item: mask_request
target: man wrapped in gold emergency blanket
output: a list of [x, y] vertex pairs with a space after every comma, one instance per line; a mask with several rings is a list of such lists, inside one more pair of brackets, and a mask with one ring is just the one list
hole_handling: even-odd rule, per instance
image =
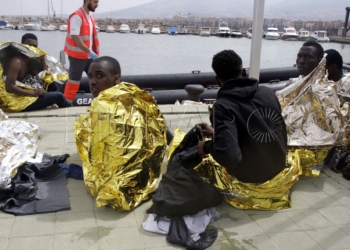
[[93, 100], [86, 115], [81, 115], [75, 124], [75, 130], [76, 142], [79, 154], [83, 162], [84, 181], [90, 194], [96, 197], [97, 208], [108, 205], [119, 211], [130, 210], [138, 206], [141, 202], [150, 198], [150, 194], [155, 190], [155, 186], [159, 178], [166, 146], [166, 123], [153, 97], [148, 93], [129, 83], [123, 82], [103, 91]]
[[[13, 42], [0, 42], [0, 108], [7, 112], [31, 111], [47, 107], [55, 103], [60, 107], [68, 107], [72, 105], [65, 101], [64, 97], [61, 93], [57, 91], [57, 86], [52, 82], [59, 80], [64, 81], [68, 79], [68, 72], [64, 69], [63, 65], [54, 58], [48, 55], [40, 49], [35, 47]], [[43, 59], [48, 67], [44, 69]]]
[[[237, 209], [271, 210], [277, 210], [291, 207], [291, 202], [289, 196], [289, 191], [298, 179], [301, 172], [298, 165], [288, 166], [272, 179], [263, 183], [247, 183], [239, 181], [238, 179], [228, 173], [224, 167], [219, 164], [210, 156], [203, 159], [201, 163], [194, 169], [197, 173], [214, 186], [218, 190], [222, 193], [225, 201]], [[174, 129], [174, 139], [169, 146], [168, 159], [176, 148], [179, 145], [186, 134], [178, 129]]]
[[287, 163], [293, 165], [299, 165], [302, 170], [302, 175], [309, 176], [319, 176], [325, 158], [330, 148], [335, 145], [342, 145], [344, 142], [344, 117], [340, 108], [339, 99], [337, 93], [337, 86], [332, 82], [328, 80], [325, 68], [326, 62], [325, 57], [320, 63], [310, 74], [279, 91], [276, 94], [281, 104], [283, 117], [287, 126], [288, 142], [288, 150]]

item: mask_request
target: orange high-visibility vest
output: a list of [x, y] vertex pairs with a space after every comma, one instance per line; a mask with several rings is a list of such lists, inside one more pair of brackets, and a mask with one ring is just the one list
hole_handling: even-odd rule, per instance
[[[65, 45], [64, 50], [68, 56], [70, 56], [74, 58], [83, 59], [89, 59], [89, 55], [78, 47], [75, 43], [70, 33], [70, 20], [71, 16], [75, 14], [79, 16], [80, 17], [82, 21], [82, 25], [81, 27], [79, 36], [85, 45], [89, 48], [90, 48], [90, 31], [89, 22], [87, 19], [86, 14], [83, 8], [81, 7], [69, 16], [68, 23], [68, 27]], [[99, 42], [96, 29], [95, 22], [93, 15], [90, 15], [92, 26], [93, 26], [92, 31], [93, 31], [92, 38], [93, 43], [92, 46], [92, 51], [99, 55], [100, 51], [99, 50]]]

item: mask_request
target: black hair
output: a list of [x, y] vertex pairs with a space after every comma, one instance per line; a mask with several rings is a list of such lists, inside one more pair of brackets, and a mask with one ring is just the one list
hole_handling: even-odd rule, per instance
[[223, 81], [227, 81], [227, 80], [239, 77], [241, 75], [242, 65], [242, 60], [240, 56], [232, 50], [224, 50], [214, 55], [212, 63], [212, 67], [218, 78]]
[[339, 68], [337, 69], [342, 70], [343, 62], [342, 56], [339, 53], [339, 52], [333, 49], [329, 49], [323, 52], [327, 53], [326, 60], [326, 65], [329, 66], [334, 64]]
[[316, 48], [317, 55], [320, 61], [321, 61], [324, 55], [324, 50], [322, 46], [317, 42], [313, 40], [310, 40], [306, 42], [302, 45], [304, 46], [311, 47], [309, 46], [314, 47]]
[[36, 35], [35, 35], [32, 33], [27, 33], [23, 35], [21, 41], [22, 44], [23, 42], [24, 44], [25, 40], [30, 39], [36, 40], [37, 41], [38, 40]]
[[104, 61], [108, 63], [109, 65], [110, 66], [108, 71], [113, 75], [118, 75], [118, 73], [121, 77], [121, 68], [119, 63], [115, 58], [107, 56], [103, 56], [94, 60], [93, 63], [98, 62], [102, 62]]

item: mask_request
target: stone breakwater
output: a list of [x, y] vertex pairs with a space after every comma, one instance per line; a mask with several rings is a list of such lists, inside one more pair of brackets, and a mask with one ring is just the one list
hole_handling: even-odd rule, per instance
[[[101, 30], [101, 31], [105, 31], [108, 25], [113, 26], [116, 31], [119, 31], [121, 24], [128, 24], [130, 28], [131, 32], [136, 32], [139, 23], [143, 23], [148, 31], [149, 33], [154, 25], [159, 25], [162, 33], [167, 33], [169, 27], [175, 27], [168, 23], [163, 22], [158, 20], [146, 19], [119, 20], [113, 19], [96, 19], [96, 21]], [[37, 20], [41, 21], [42, 25], [52, 24], [59, 28], [61, 24], [67, 24], [67, 18], [51, 18], [50, 20], [47, 18], [33, 18], [27, 17], [23, 19], [23, 23], [21, 18], [3, 18], [14, 26], [20, 26], [24, 24], [33, 20]], [[200, 31], [200, 25], [192, 26], [176, 25], [179, 34], [189, 34], [198, 35]], [[210, 27], [211, 35], [215, 35], [217, 31], [217, 27]], [[242, 29], [242, 32], [245, 33], [246, 29]], [[203, 25], [202, 27], [207, 27]]]

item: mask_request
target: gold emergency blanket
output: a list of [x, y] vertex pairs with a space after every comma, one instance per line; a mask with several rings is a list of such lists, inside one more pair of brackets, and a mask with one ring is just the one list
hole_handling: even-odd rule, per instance
[[133, 84], [123, 82], [100, 93], [98, 97], [93, 100], [85, 115], [81, 115], [74, 126], [78, 152], [83, 162], [84, 181], [90, 194], [95, 197], [97, 207], [109, 205], [115, 209], [121, 211], [130, 210], [138, 206], [141, 202], [150, 198], [150, 194], [155, 191], [155, 186], [159, 178], [166, 146], [166, 123], [153, 97]]
[[[204, 158], [200, 164], [194, 169], [197, 173], [213, 185], [223, 194], [224, 200], [237, 209], [271, 210], [277, 210], [291, 207], [291, 203], [289, 195], [289, 191], [293, 185], [297, 182], [298, 178], [301, 173], [301, 170], [298, 164], [290, 164], [287, 162], [287, 167], [272, 179], [264, 183], [259, 184], [251, 183], [245, 183], [238, 180], [233, 176], [227, 173], [226, 169], [220, 165], [210, 156], [208, 158]], [[182, 142], [179, 139], [184, 137], [184, 133], [178, 129], [174, 129], [174, 138], [178, 138], [172, 142], [173, 150]]]
[[[325, 57], [316, 68], [309, 75], [298, 81], [295, 81], [290, 85], [276, 93], [282, 108], [282, 115], [286, 123], [288, 138], [288, 155], [295, 154], [293, 157], [300, 160], [303, 175], [312, 176], [318, 176], [321, 172], [316, 170], [318, 165], [322, 163], [327, 154], [326, 151], [333, 145], [338, 145], [343, 144], [344, 132], [344, 118], [341, 111], [339, 101], [337, 94], [337, 86], [332, 82], [328, 81], [325, 67], [326, 61]], [[306, 162], [315, 163], [316, 165], [302, 164]], [[298, 148], [301, 151], [294, 150]]]
[[[43, 88], [47, 90], [48, 86], [56, 80], [65, 81], [68, 79], [68, 72], [65, 70], [63, 65], [56, 59], [48, 55], [43, 51], [39, 49], [34, 47], [13, 42], [0, 42], [0, 107], [3, 111], [8, 112], [19, 112], [21, 111], [36, 101], [38, 97], [22, 96], [17, 95], [7, 92], [5, 88], [5, 83], [3, 77], [3, 69], [2, 65], [10, 58], [15, 55], [23, 54], [31, 58], [32, 62], [37, 65], [41, 65], [40, 57], [46, 55], [46, 62], [49, 70], [41, 72], [40, 78], [43, 82]], [[16, 85], [24, 89], [35, 90], [27, 86], [16, 80]]]

